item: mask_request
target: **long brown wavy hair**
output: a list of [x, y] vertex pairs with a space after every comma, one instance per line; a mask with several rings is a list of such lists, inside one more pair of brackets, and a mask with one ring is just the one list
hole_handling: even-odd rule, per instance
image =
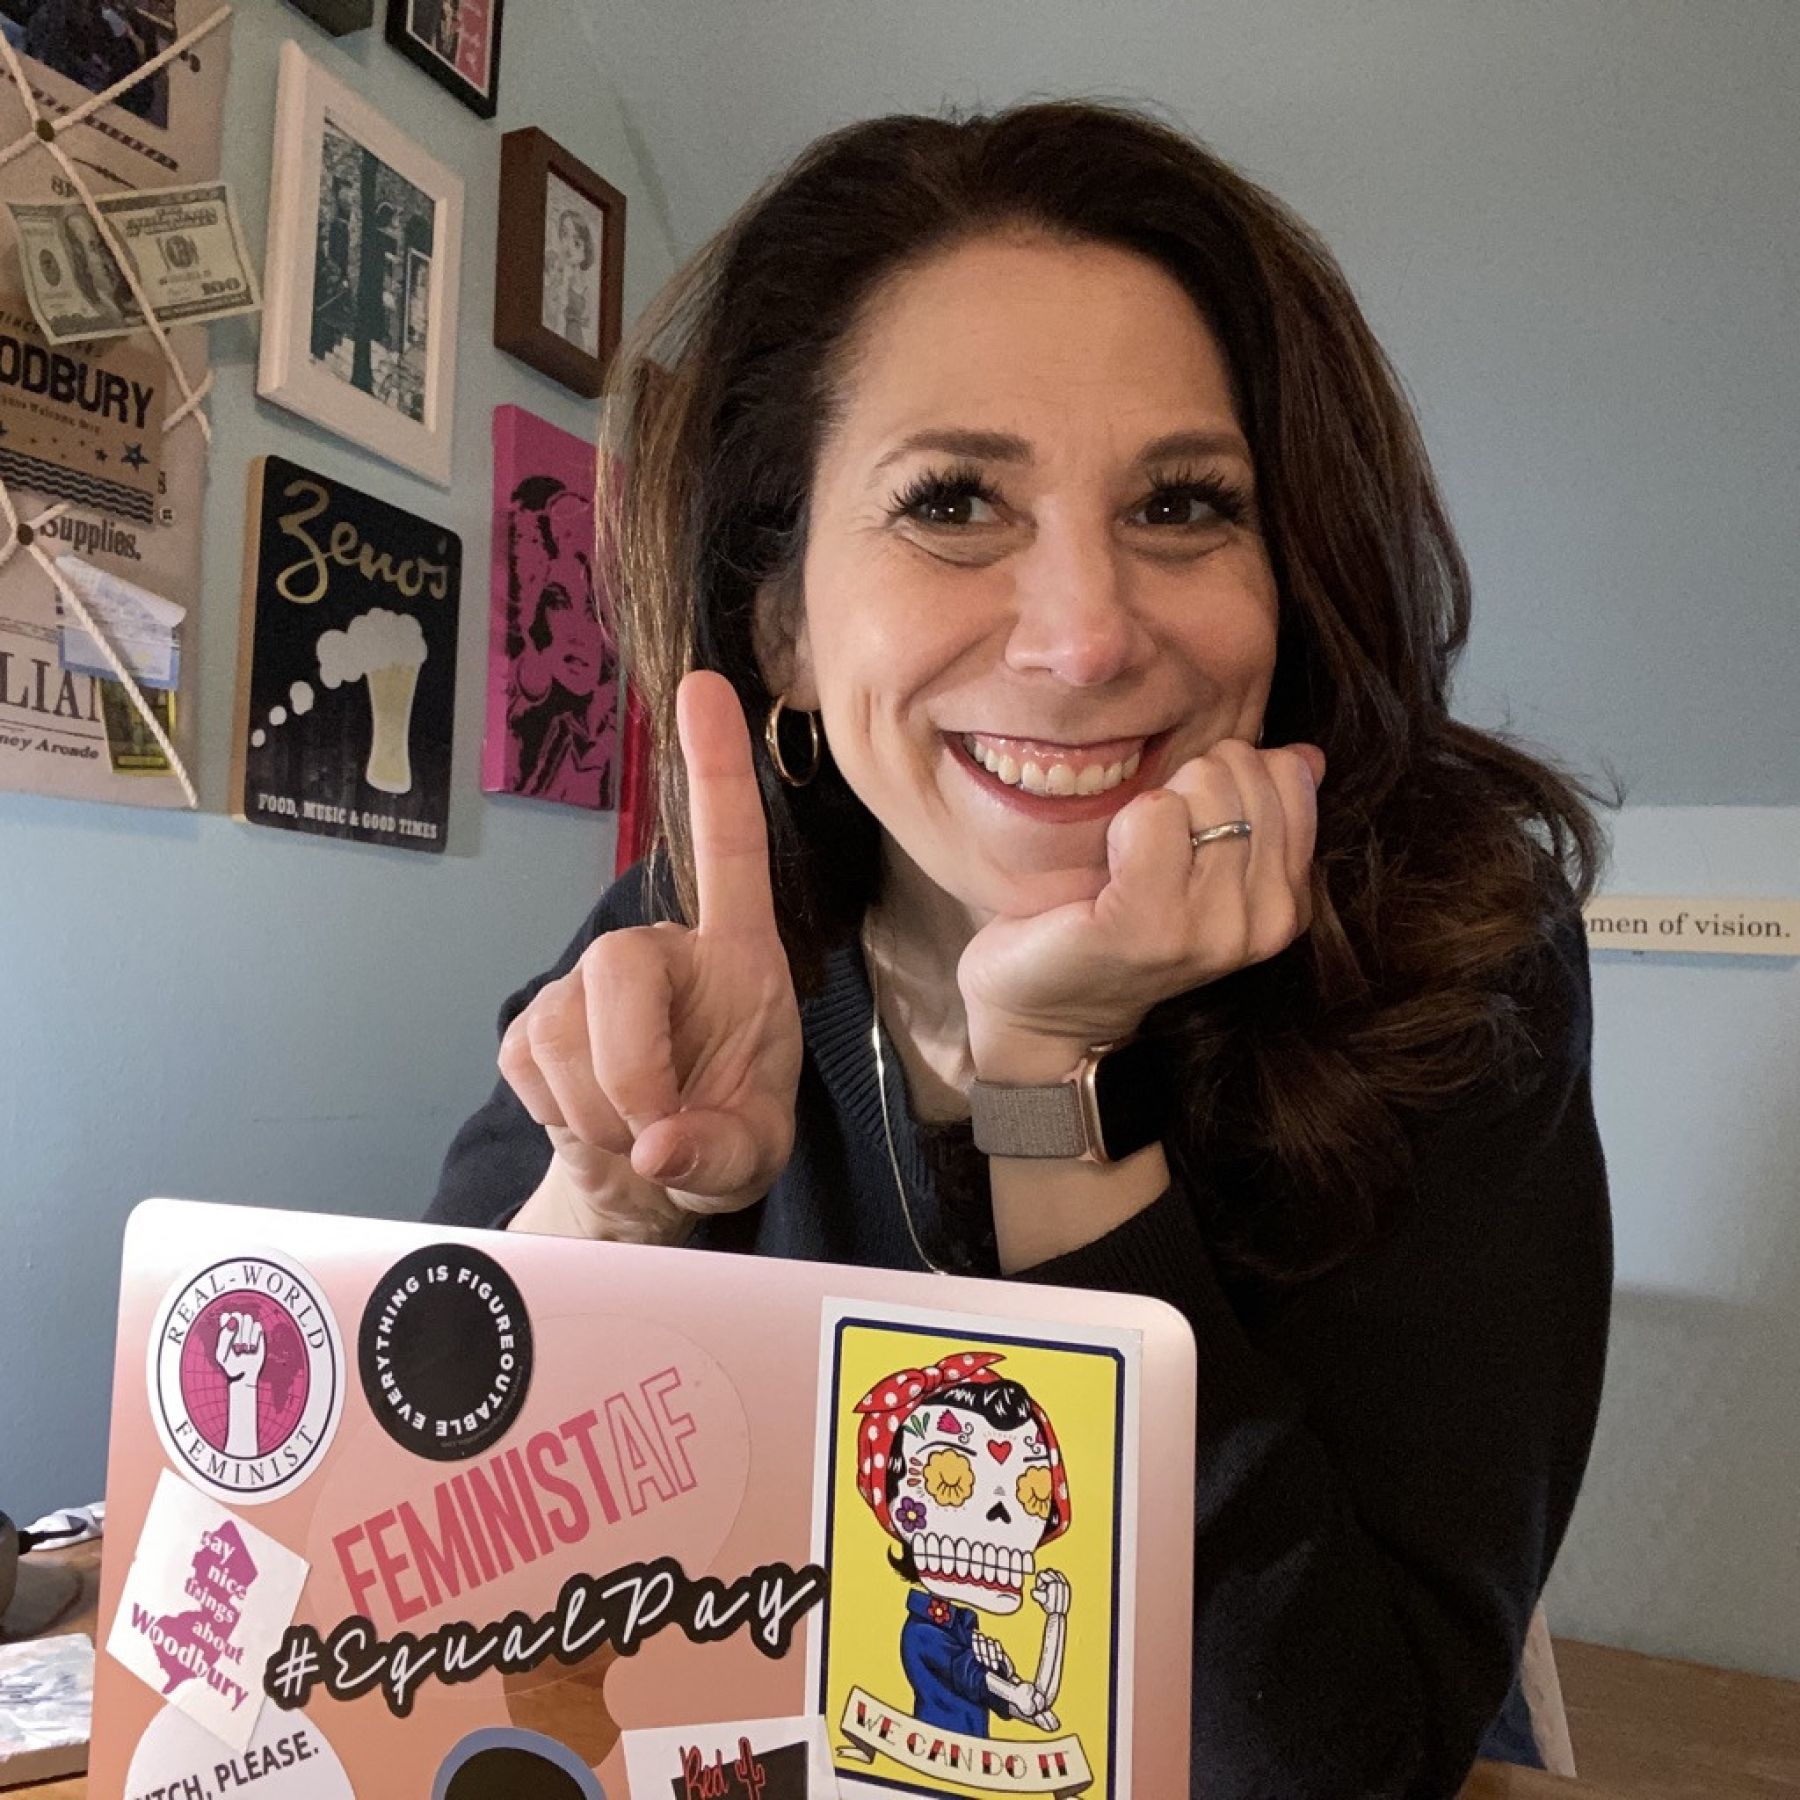
[[[703, 666], [734, 682], [758, 742], [772, 700], [755, 656], [753, 606], [759, 583], [797, 590], [813, 470], [861, 312], [879, 282], [979, 234], [1022, 231], [1125, 248], [1155, 261], [1189, 293], [1222, 347], [1255, 466], [1263, 528], [1280, 595], [1277, 652], [1264, 743], [1315, 742], [1327, 753], [1308, 932], [1281, 955], [1162, 1005], [1146, 1023], [1185, 1068], [1189, 1104], [1167, 1150], [1205, 1207], [1213, 1245], [1228, 1264], [1281, 1281], [1337, 1262], [1390, 1213], [1409, 1161], [1408, 1119], [1440, 1106], [1525, 1052], [1522, 985], [1532, 953], [1592, 891], [1604, 852], [1591, 789], [1505, 735], [1474, 729], [1449, 714], [1450, 675], [1470, 629], [1470, 581], [1406, 398], [1330, 252], [1284, 205], [1179, 130], [1128, 106], [1061, 100], [966, 116], [886, 116], [834, 130], [761, 188], [669, 283], [640, 320], [610, 372], [602, 437], [627, 463], [620, 506], [606, 518], [621, 576], [622, 655], [651, 725], [658, 787], [658, 840], [684, 917], [695, 918], [693, 863], [673, 697], [682, 674]], [[830, 762], [801, 790], [782, 785], [758, 749], [777, 910], [800, 991], [816, 987], [826, 953], [853, 933], [879, 881], [879, 827]]]

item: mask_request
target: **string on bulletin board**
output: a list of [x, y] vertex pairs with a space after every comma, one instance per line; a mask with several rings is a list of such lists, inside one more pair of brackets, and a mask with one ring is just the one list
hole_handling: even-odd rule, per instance
[[[112, 86], [53, 119], [40, 108], [13, 45], [0, 33], [0, 52], [24, 106], [29, 124], [21, 136], [0, 150], [0, 169], [36, 148], [51, 159], [76, 194], [123, 277], [182, 394], [181, 402], [162, 422], [165, 437], [191, 418], [210, 447], [211, 426], [201, 406], [214, 381], [210, 367], [198, 384], [191, 380], [157, 316], [134, 264], [77, 166], [59, 142], [62, 135], [184, 54], [226, 20], [233, 9], [226, 3]], [[22, 549], [33, 557], [57, 591], [61, 601], [96, 644], [179, 781], [190, 810], [199, 808], [198, 792], [182, 757], [144, 694], [138, 680], [71, 583], [36, 541], [45, 526], [69, 509], [64, 501], [21, 521], [4, 479], [0, 476], [0, 518], [7, 535], [0, 547], [0, 568]]]

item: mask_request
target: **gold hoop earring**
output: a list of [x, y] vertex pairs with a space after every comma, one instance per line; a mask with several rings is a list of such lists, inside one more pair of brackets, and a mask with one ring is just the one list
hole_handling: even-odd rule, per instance
[[780, 779], [787, 785], [794, 788], [804, 787], [816, 777], [822, 762], [823, 746], [817, 712], [803, 712], [809, 728], [811, 765], [803, 774], [794, 774], [787, 766], [779, 740], [779, 722], [786, 705], [785, 697], [777, 696], [769, 710], [765, 726], [765, 744], [771, 761]]

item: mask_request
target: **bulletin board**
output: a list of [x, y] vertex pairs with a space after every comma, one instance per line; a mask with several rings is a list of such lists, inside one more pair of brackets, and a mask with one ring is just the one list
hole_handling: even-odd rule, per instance
[[[154, 319], [126, 255], [114, 255], [149, 324], [127, 335], [50, 345], [26, 305], [16, 226], [0, 205], [0, 788], [159, 808], [198, 806], [191, 770], [198, 679], [201, 516], [211, 432], [203, 405], [212, 380], [205, 326], [166, 329]], [[96, 203], [103, 195], [202, 181], [219, 173], [231, 8], [211, 0], [142, 0], [109, 64], [72, 31], [39, 39], [17, 29], [0, 37], [0, 201], [78, 201], [114, 252], [118, 243]], [[180, 609], [178, 670], [171, 686], [155, 688], [139, 683], [90, 609], [81, 584], [94, 570]], [[85, 634], [86, 656], [70, 649], [76, 631]]]

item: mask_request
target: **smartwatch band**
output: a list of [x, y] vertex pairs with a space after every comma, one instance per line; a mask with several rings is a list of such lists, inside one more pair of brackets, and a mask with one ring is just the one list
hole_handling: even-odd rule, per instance
[[976, 1080], [969, 1089], [975, 1145], [986, 1154], [1013, 1157], [1081, 1158], [1089, 1148], [1075, 1079], [1046, 1085], [1014, 1085]]
[[969, 1091], [975, 1143], [985, 1154], [1013, 1158], [1072, 1158], [1101, 1163], [1120, 1161], [1163, 1136], [1173, 1105], [1172, 1087], [1161, 1049], [1147, 1041], [1133, 1038], [1091, 1048], [1070, 1078], [1050, 1084], [1010, 1084], [975, 1080]]

